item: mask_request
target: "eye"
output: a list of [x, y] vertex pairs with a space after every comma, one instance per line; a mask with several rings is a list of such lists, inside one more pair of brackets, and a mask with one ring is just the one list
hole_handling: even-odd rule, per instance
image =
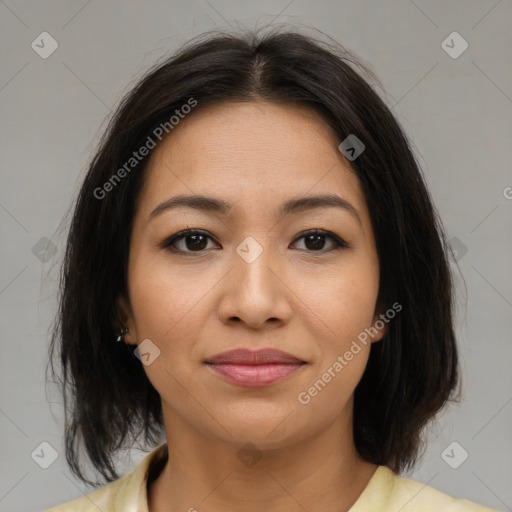
[[[162, 248], [175, 253], [186, 253], [190, 254], [204, 252], [208, 244], [208, 240], [214, 240], [207, 232], [195, 229], [188, 229], [179, 232], [164, 241], [161, 245]], [[345, 241], [333, 233], [325, 230], [315, 229], [303, 233], [293, 241], [295, 243], [299, 240], [305, 239], [305, 249], [309, 252], [329, 252], [325, 248], [325, 240], [330, 240], [332, 245], [331, 250], [338, 250], [342, 248], [348, 248], [349, 246]]]
[[[194, 253], [201, 252], [206, 248], [207, 243], [207, 239], [214, 240], [205, 231], [189, 229], [177, 233], [173, 235], [161, 244], [161, 247], [172, 252]], [[181, 247], [177, 246], [181, 243]]]
[[317, 252], [326, 251], [324, 248], [326, 239], [330, 239], [334, 247], [330, 250], [338, 250], [342, 248], [347, 248], [349, 247], [347, 243], [339, 237], [333, 233], [325, 230], [318, 229], [314, 229], [301, 234], [295, 241], [303, 239], [305, 240], [304, 244], [309, 252]]

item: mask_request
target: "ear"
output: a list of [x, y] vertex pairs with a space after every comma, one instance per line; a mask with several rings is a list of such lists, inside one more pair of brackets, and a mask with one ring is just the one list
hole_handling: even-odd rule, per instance
[[129, 330], [125, 335], [125, 339], [126, 343], [131, 344], [136, 344], [137, 336], [134, 318], [130, 303], [128, 299], [123, 295], [119, 295], [116, 302], [116, 306], [118, 318], [119, 319], [115, 327], [116, 331], [120, 331], [123, 326]]
[[381, 301], [378, 301], [375, 311], [371, 330], [372, 334], [371, 338], [371, 342], [377, 342], [381, 340], [388, 333], [388, 328], [389, 318], [386, 317], [385, 313], [386, 309], [384, 305]]

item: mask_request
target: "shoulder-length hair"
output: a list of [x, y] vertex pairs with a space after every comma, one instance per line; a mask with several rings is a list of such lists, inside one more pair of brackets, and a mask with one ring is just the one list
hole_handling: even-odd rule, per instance
[[273, 31], [266, 34], [205, 34], [189, 42], [179, 52], [152, 67], [122, 99], [91, 162], [77, 198], [70, 227], [60, 281], [59, 309], [53, 329], [49, 352], [52, 373], [55, 378], [54, 353], [58, 348], [62, 374], [59, 385], [64, 398], [66, 459], [73, 473], [85, 482], [97, 486], [83, 475], [79, 449], [85, 448], [86, 455], [107, 482], [119, 478], [112, 457], [120, 447], [129, 446], [144, 431], [144, 442], [154, 444], [163, 431], [161, 401], [130, 346], [115, 341], [120, 326], [115, 300], [127, 291], [127, 268], [130, 237], [135, 209], [148, 157], [140, 157], [135, 165], [134, 153], [163, 129], [172, 136], [171, 117], [187, 111], [182, 106], [195, 104], [193, 111], [225, 101], [264, 101], [307, 106], [319, 113], [341, 141], [354, 133], [366, 148], [350, 165], [360, 180], [368, 205], [375, 236], [380, 267], [379, 302], [385, 308], [398, 301], [403, 308], [390, 325], [384, 338], [371, 346], [368, 364], [355, 392], [353, 433], [356, 449], [365, 460], [389, 467], [397, 473], [414, 466], [425, 443], [421, 432], [450, 399], [459, 381], [458, 357], [453, 327], [453, 284], [448, 261], [448, 248], [443, 228], [407, 138], [388, 107], [363, 75], [379, 84], [378, 80], [356, 57], [337, 44], [323, 42], [296, 32]]

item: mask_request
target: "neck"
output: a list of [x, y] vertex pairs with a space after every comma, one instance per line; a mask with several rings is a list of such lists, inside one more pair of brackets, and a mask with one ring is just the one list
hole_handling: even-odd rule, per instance
[[339, 432], [347, 432], [336, 420], [325, 431], [275, 449], [260, 450], [247, 444], [242, 447], [205, 437], [187, 425], [181, 425], [178, 418], [174, 417], [168, 423], [173, 425], [172, 429], [166, 428], [169, 458], [164, 468], [153, 483], [148, 486], [148, 512], [159, 512], [179, 510], [206, 510], [213, 512], [233, 509], [233, 504], [242, 504], [245, 512], [255, 512], [264, 509], [270, 512], [314, 512], [327, 510], [346, 511], [353, 506], [375, 472], [377, 465], [364, 461], [355, 450], [352, 435], [343, 435]]

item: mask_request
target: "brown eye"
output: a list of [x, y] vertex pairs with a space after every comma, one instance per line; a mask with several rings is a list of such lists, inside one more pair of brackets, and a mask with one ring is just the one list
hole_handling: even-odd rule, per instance
[[206, 232], [195, 230], [186, 230], [175, 234], [165, 241], [161, 247], [173, 252], [194, 253], [203, 252], [206, 248], [208, 239], [213, 240]]
[[316, 252], [325, 251], [326, 240], [330, 240], [333, 247], [330, 250], [334, 250], [342, 248], [347, 248], [348, 244], [343, 240], [333, 233], [325, 230], [311, 230], [303, 234], [295, 240], [305, 239], [304, 244], [307, 251], [312, 252]]

